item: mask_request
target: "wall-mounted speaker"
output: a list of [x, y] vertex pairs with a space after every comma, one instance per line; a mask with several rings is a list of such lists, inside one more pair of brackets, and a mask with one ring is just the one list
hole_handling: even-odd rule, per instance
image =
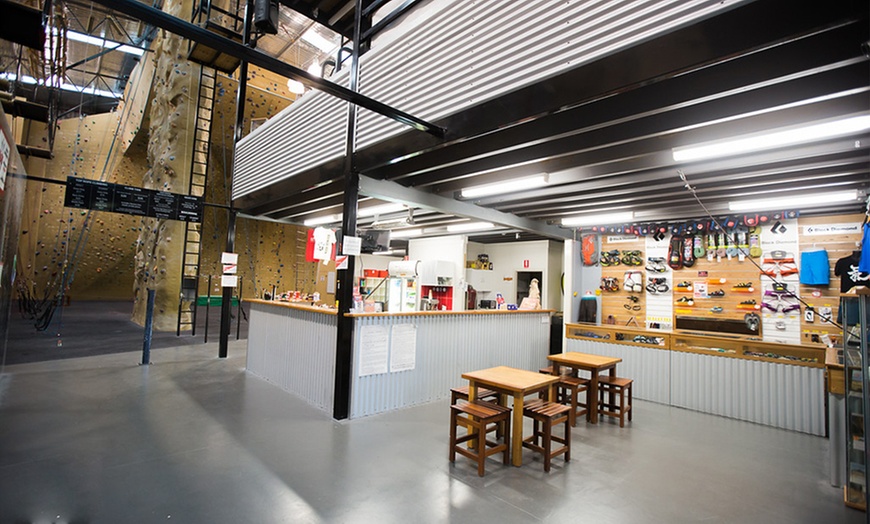
[[269, 0], [254, 0], [254, 12], [253, 19], [256, 29], [260, 32], [268, 34], [277, 34], [278, 20], [278, 15], [279, 9], [277, 1]]

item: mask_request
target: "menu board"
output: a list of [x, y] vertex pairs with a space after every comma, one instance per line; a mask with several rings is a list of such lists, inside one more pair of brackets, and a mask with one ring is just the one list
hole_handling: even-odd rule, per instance
[[114, 212], [133, 215], [192, 222], [201, 222], [203, 205], [201, 197], [179, 194], [74, 177], [67, 177], [64, 205], [68, 207]]

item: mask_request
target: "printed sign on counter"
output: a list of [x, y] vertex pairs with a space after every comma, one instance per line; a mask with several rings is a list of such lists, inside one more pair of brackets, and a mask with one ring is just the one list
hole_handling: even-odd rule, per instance
[[362, 377], [377, 374], [383, 374], [388, 372], [388, 347], [389, 335], [386, 326], [376, 325], [363, 325], [360, 329], [359, 372], [358, 376]]
[[416, 325], [412, 324], [399, 324], [391, 326], [390, 363], [390, 372], [406, 371], [415, 369], [416, 357]]

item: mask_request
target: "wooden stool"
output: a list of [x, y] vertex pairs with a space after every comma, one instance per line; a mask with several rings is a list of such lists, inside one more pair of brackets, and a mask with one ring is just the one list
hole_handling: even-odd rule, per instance
[[570, 406], [569, 422], [572, 427], [576, 426], [577, 417], [582, 417], [588, 413], [588, 399], [584, 402], [580, 402], [579, 397], [580, 392], [588, 394], [589, 379], [566, 376], [562, 376], [557, 384], [557, 401], [563, 404]]
[[[462, 386], [464, 387], [452, 388], [451, 391], [451, 405], [456, 404], [458, 400], [462, 400], [469, 401], [469, 386]], [[499, 398], [499, 394], [495, 391], [483, 388], [477, 388], [477, 400], [492, 400], [498, 402]]]
[[[449, 461], [455, 462], [457, 452], [477, 462], [479, 476], [484, 476], [485, 461], [488, 456], [501, 452], [503, 453], [503, 464], [510, 465], [510, 421], [511, 409], [487, 402], [474, 402], [451, 405], [451, 428]], [[499, 444], [486, 438], [490, 425], [497, 427], [503, 424], [505, 428], [503, 442]], [[466, 427], [470, 430], [465, 436], [457, 437], [457, 431], [458, 427]], [[461, 445], [473, 439], [478, 442], [473, 450]]]
[[[532, 436], [525, 438], [522, 446], [542, 454], [544, 459], [544, 471], [549, 472], [552, 458], [563, 453], [566, 462], [570, 461], [570, 442], [571, 430], [569, 424], [569, 413], [571, 409], [567, 406], [554, 402], [539, 400], [534, 400], [527, 403], [524, 409], [524, 416], [532, 418], [533, 422], [533, 432]], [[565, 423], [565, 430], [564, 437], [553, 435], [553, 427], [563, 422]], [[563, 444], [560, 448], [552, 449], [552, 441]]]
[[[559, 369], [562, 376], [571, 376], [576, 377], [578, 376], [577, 371], [568, 367], [563, 367]], [[550, 375], [554, 375], [554, 366], [548, 366], [539, 369], [539, 373], [544, 374]]]
[[[627, 413], [628, 421], [632, 421], [632, 395], [631, 390], [633, 381], [631, 379], [608, 376], [599, 376], [599, 414], [619, 418], [620, 427], [624, 427], [624, 420]], [[619, 395], [619, 406], [613, 403], [613, 395]], [[608, 403], [605, 403], [605, 393], [610, 394]]]

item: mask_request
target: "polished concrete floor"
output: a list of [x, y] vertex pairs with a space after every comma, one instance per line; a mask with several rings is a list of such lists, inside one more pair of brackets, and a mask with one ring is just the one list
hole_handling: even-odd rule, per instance
[[556, 459], [550, 475], [543, 472], [541, 463], [527, 449], [521, 469], [489, 461], [485, 478], [464, 458], [453, 465], [447, 461], [448, 409], [446, 401], [342, 423], [244, 371], [245, 342], [232, 342], [228, 360], [217, 360], [215, 343], [156, 350], [150, 366], [137, 366], [138, 354], [126, 353], [8, 366], [0, 377], [0, 522], [129, 523], [165, 522], [212, 523], [344, 522], [349, 523], [531, 522], [664, 523], [698, 522], [773, 523], [863, 523], [864, 514], [843, 506], [841, 491], [829, 486], [826, 439], [639, 401], [631, 427], [621, 429], [613, 422], [575, 428], [571, 463]]
[[[37, 330], [32, 319], [23, 314], [17, 304], [13, 305], [9, 321], [8, 335], [5, 346], [0, 342], [0, 366], [81, 357], [124, 352], [142, 352], [144, 339], [144, 328], [131, 320], [134, 305], [132, 301], [74, 301], [70, 304], [57, 308], [47, 329]], [[220, 307], [201, 307], [197, 311], [196, 337], [189, 328], [178, 337], [176, 329], [168, 332], [153, 331], [151, 348], [156, 349], [185, 345], [195, 345], [218, 341], [220, 332]], [[238, 308], [232, 308], [231, 339], [246, 338], [248, 329], [247, 314], [248, 305], [243, 303], [243, 313], [237, 317]]]

